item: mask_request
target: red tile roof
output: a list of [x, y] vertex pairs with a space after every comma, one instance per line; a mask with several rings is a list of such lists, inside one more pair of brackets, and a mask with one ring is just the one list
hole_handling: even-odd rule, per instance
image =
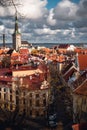
[[87, 68], [87, 54], [78, 54], [78, 59], [79, 67], [80, 71], [86, 70]]
[[87, 130], [87, 123], [79, 123], [81, 124], [76, 124], [72, 125], [73, 130]]
[[60, 48], [66, 49], [71, 45], [67, 44], [61, 44], [57, 47]]
[[36, 90], [40, 89], [41, 85], [44, 80], [44, 75], [42, 74], [36, 75], [34, 74], [29, 76], [23, 77], [21, 77], [16, 80], [15, 83], [19, 83], [18, 82], [22, 85], [20, 87], [29, 89], [30, 90]]
[[80, 54], [84, 53], [87, 54], [87, 48], [83, 48], [77, 47], [75, 50], [76, 53], [80, 53]]
[[[21, 70], [19, 69], [23, 70], [32, 70], [33, 71], [34, 69], [34, 73], [36, 70], [36, 73], [30, 75], [25, 77], [22, 77], [15, 79], [15, 77], [12, 77], [12, 71], [14, 71], [16, 70], [14, 69], [10, 70], [12, 69], [0, 69], [0, 84], [3, 84], [1, 85], [6, 84], [9, 86], [8, 82], [9, 83], [12, 83], [13, 82], [18, 83], [19, 81], [20, 85], [21, 83], [23, 88], [27, 88], [31, 90], [35, 90], [40, 89], [41, 85], [44, 80], [46, 75], [47, 69], [46, 65], [42, 64], [40, 66], [40, 70], [43, 70], [41, 72], [43, 73], [37, 73], [37, 71], [38, 69], [33, 68], [30, 66], [23, 66], [22, 68], [22, 66], [18, 68], [18, 70], [15, 71]], [[22, 83], [21, 81], [22, 78]], [[13, 84], [9, 84], [11, 85]]]
[[25, 55], [29, 54], [29, 50], [26, 48], [22, 48], [24, 49], [20, 49], [19, 52], [21, 54], [27, 54]]
[[4, 52], [2, 51], [4, 50], [0, 49], [0, 55]]

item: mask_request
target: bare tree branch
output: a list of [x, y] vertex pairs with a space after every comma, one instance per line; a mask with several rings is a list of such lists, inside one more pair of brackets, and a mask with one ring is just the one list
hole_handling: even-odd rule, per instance
[[22, 4], [19, 3], [19, 0], [0, 0], [0, 6], [6, 7], [9, 6], [9, 7], [13, 6], [15, 10], [15, 13], [18, 14], [23, 17], [19, 11], [18, 11], [17, 7]]
[[0, 0], [0, 6], [4, 6], [4, 7], [8, 6], [12, 6], [12, 1], [10, 0], [6, 1], [8, 0]]

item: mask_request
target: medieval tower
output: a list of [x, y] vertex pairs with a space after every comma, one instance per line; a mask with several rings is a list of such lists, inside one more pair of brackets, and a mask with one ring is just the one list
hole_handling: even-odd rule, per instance
[[13, 42], [13, 50], [14, 48], [17, 52], [21, 46], [21, 34], [18, 29], [18, 23], [17, 14], [16, 12], [15, 19], [15, 28], [14, 32], [12, 36]]

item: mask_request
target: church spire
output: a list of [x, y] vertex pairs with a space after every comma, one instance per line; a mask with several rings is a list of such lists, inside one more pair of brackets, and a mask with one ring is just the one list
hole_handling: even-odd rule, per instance
[[18, 24], [17, 11], [15, 14], [15, 25], [14, 32], [12, 36], [13, 40], [13, 47], [17, 52], [21, 46], [21, 34], [18, 29], [20, 28], [18, 28]]
[[18, 28], [18, 23], [17, 12], [15, 14], [15, 33], [19, 33]]

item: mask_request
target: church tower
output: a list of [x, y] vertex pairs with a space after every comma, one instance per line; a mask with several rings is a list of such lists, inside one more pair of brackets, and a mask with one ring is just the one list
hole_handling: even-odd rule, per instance
[[12, 36], [13, 40], [13, 50], [14, 48], [17, 52], [21, 46], [21, 34], [18, 29], [18, 23], [17, 14], [16, 12], [15, 19], [15, 27], [14, 32]]

